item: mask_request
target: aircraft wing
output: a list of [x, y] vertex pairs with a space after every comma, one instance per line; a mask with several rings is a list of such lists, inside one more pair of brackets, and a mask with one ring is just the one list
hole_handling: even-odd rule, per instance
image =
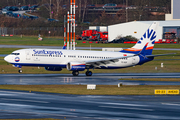
[[167, 53], [169, 54], [164, 54], [152, 55], [146, 55], [147, 58], [154, 57], [163, 56], [175, 54], [177, 53]]
[[123, 58], [127, 58], [136, 56], [136, 54], [134, 55], [125, 56], [121, 57], [117, 57], [105, 59], [101, 59], [95, 60], [85, 61], [85, 64], [88, 66], [92, 66], [96, 68], [100, 67], [100, 65], [106, 66], [106, 64], [118, 62], [119, 60], [119, 59]]

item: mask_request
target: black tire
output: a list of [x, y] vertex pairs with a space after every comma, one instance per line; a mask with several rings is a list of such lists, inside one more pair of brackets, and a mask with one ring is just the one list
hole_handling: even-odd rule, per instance
[[19, 73], [22, 73], [22, 70], [18, 70]]
[[92, 72], [91, 71], [87, 71], [86, 74], [86, 76], [92, 76]]
[[79, 72], [78, 71], [74, 71], [72, 72], [73, 76], [78, 76], [79, 74]]

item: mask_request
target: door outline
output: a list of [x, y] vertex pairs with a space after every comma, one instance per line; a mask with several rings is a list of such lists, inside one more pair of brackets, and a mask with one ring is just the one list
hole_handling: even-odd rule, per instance
[[30, 53], [30, 51], [28, 49], [26, 52], [26, 60], [31, 60]]
[[132, 64], [136, 64], [136, 58], [134, 57], [132, 57]]

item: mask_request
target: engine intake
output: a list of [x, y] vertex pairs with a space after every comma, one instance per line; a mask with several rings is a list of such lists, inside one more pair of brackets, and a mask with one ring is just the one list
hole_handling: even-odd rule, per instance
[[45, 70], [50, 71], [61, 71], [63, 69], [60, 67], [45, 67]]
[[67, 70], [72, 71], [84, 71], [86, 67], [87, 66], [83, 63], [75, 62], [70, 62], [68, 63], [67, 64]]

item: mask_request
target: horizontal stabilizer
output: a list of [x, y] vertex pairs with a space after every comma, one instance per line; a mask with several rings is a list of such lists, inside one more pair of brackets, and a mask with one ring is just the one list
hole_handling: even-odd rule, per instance
[[164, 54], [152, 55], [146, 55], [147, 58], [154, 57], [163, 56], [175, 54], [177, 53], [167, 53], [169, 54]]

